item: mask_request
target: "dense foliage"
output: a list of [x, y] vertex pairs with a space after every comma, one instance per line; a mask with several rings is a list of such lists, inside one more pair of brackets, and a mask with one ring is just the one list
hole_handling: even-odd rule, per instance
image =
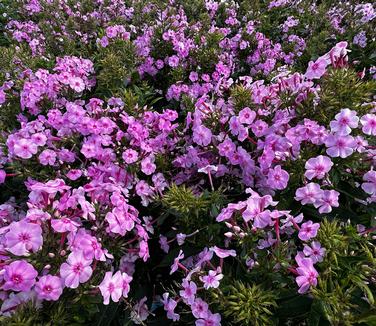
[[2, 325], [198, 325], [376, 325], [376, 169], [376, 80], [375, 7], [364, 1], [298, 0], [246, 1], [182, 0], [3, 0], [0, 4], [0, 188], [0, 321]]

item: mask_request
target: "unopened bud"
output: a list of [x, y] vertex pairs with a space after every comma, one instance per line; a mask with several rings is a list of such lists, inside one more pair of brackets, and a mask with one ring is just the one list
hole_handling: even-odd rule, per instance
[[50, 258], [54, 258], [55, 256], [55, 254], [53, 253], [48, 253], [48, 255]]
[[237, 231], [237, 233], [241, 231], [241, 228], [238, 226], [234, 226], [233, 228], [236, 233]]
[[231, 232], [226, 232], [224, 235], [228, 238], [232, 238], [233, 237], [233, 233]]

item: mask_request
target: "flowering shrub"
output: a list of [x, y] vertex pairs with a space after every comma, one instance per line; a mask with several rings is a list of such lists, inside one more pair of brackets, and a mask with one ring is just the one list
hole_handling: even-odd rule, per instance
[[88, 1], [16, 0], [2, 3], [0, 47], [3, 63], [0, 68], [0, 182], [2, 189], [0, 211], [0, 321], [5, 325], [126, 325], [130, 324], [215, 326], [221, 325], [375, 325], [376, 249], [374, 242], [376, 227], [376, 146], [375, 65], [374, 5], [365, 2], [336, 4], [331, 1], [191, 1]]

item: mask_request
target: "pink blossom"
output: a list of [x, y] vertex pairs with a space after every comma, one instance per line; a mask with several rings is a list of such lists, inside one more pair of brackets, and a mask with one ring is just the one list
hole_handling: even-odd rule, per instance
[[318, 79], [322, 77], [325, 73], [326, 72], [326, 68], [328, 64], [325, 59], [320, 58], [315, 61], [316, 62], [310, 61], [308, 64], [308, 68], [305, 74], [305, 76], [309, 79]]
[[127, 164], [131, 164], [137, 161], [138, 159], [138, 155], [137, 151], [136, 151], [132, 149], [128, 149], [123, 152], [122, 157]]
[[363, 116], [362, 116], [360, 120], [361, 126], [362, 124], [362, 129], [363, 133], [367, 135], [371, 135], [376, 136], [376, 115], [374, 114], [367, 114]]
[[317, 285], [317, 281], [318, 273], [314, 267], [313, 266], [313, 261], [309, 258], [304, 258], [304, 256], [300, 254], [296, 255], [296, 260], [298, 264], [298, 268], [296, 270], [299, 276], [296, 279], [296, 283], [298, 284], [299, 288], [298, 292], [302, 294], [308, 291], [311, 286], [315, 286]]
[[180, 250], [178, 256], [174, 259], [174, 263], [173, 264], [171, 267], [170, 275], [177, 271], [177, 270], [179, 266], [179, 261], [184, 258], [184, 254], [182, 250]]
[[156, 166], [154, 163], [154, 158], [150, 156], [148, 156], [142, 160], [141, 163], [141, 171], [147, 175], [150, 175], [155, 172], [156, 168]]
[[322, 191], [319, 184], [315, 183], [311, 182], [312, 183], [309, 183], [305, 186], [297, 189], [295, 195], [295, 200], [300, 201], [302, 205], [310, 204], [314, 204], [316, 201], [320, 199], [322, 195]]
[[160, 245], [162, 250], [166, 253], [170, 252], [169, 251], [169, 245], [166, 237], [162, 235], [160, 235], [159, 242]]
[[12, 222], [9, 227], [9, 231], [5, 234], [6, 245], [9, 251], [15, 255], [21, 256], [28, 255], [32, 252], [38, 251], [42, 246], [43, 242], [42, 231], [41, 227], [37, 224], [31, 223], [22, 220], [18, 222]]
[[365, 181], [361, 186], [364, 191], [369, 194], [372, 195], [376, 194], [376, 171], [372, 170], [364, 174], [363, 179]]
[[311, 242], [311, 246], [305, 245], [304, 246], [303, 253], [311, 259], [313, 263], [320, 262], [322, 262], [325, 254], [325, 248], [322, 248], [320, 243], [316, 241]]
[[195, 295], [197, 291], [197, 287], [195, 283], [191, 281], [191, 282], [185, 279], [182, 284], [183, 290], [180, 290], [179, 294], [187, 304], [191, 305], [195, 300]]
[[325, 213], [329, 213], [332, 211], [332, 207], [337, 207], [339, 206], [338, 197], [339, 199], [339, 194], [337, 191], [333, 190], [323, 190], [321, 194], [321, 196], [314, 204], [314, 206], [319, 208], [319, 213], [321, 214]]
[[208, 312], [207, 316], [203, 319], [199, 319], [195, 322], [195, 326], [220, 326], [221, 324], [221, 318], [220, 314], [216, 313], [217, 314], [213, 314], [209, 312]]
[[85, 88], [85, 84], [83, 80], [79, 77], [70, 77], [69, 80], [69, 84], [72, 89], [78, 93], [82, 92]]
[[93, 261], [85, 259], [81, 251], [77, 251], [72, 253], [68, 257], [67, 262], [63, 263], [60, 268], [60, 274], [64, 281], [65, 286], [69, 287], [74, 289], [78, 287], [79, 283], [83, 283], [87, 282], [90, 278], [92, 274], [92, 269], [90, 266]]
[[114, 274], [116, 275], [112, 275], [112, 272], [106, 272], [104, 278], [99, 286], [99, 288], [103, 297], [104, 301], [103, 302], [104, 305], [108, 305], [111, 297], [113, 302], [118, 302], [120, 299], [122, 295], [123, 289], [123, 279], [120, 271]]
[[164, 293], [162, 302], [164, 306], [164, 309], [167, 313], [167, 318], [173, 320], [173, 321], [177, 321], [180, 319], [180, 315], [174, 312], [175, 309], [177, 305], [177, 301], [173, 300], [174, 299], [169, 298], [169, 293]]
[[311, 221], [307, 221], [301, 225], [298, 235], [299, 239], [300, 239], [303, 241], [307, 241], [312, 238], [316, 237], [318, 229], [320, 228], [320, 224], [318, 223], [314, 223]]
[[82, 171], [78, 169], [71, 169], [66, 175], [70, 180], [74, 181], [78, 179], [82, 176]]
[[39, 156], [39, 161], [42, 165], [46, 166], [47, 165], [51, 165], [51, 166], [55, 164], [57, 155], [56, 152], [48, 149], [45, 149]]
[[216, 246], [210, 248], [210, 251], [212, 251], [220, 258], [225, 258], [230, 256], [235, 257], [236, 255], [236, 251], [234, 250], [228, 250], [219, 248]]
[[35, 284], [35, 280], [38, 274], [32, 265], [28, 263], [24, 260], [17, 260], [5, 266], [5, 271], [3, 277], [4, 283], [2, 289], [6, 290], [21, 291], [25, 292], [30, 290], [33, 285]]
[[331, 131], [337, 134], [338, 135], [345, 136], [350, 134], [353, 128], [357, 128], [359, 120], [357, 116], [357, 112], [346, 108], [347, 109], [343, 109], [335, 116], [335, 120], [330, 122]]
[[[125, 272], [123, 272], [121, 273], [122, 279], [122, 294], [124, 298], [128, 297], [128, 294], [130, 290], [130, 284], [133, 279], [133, 277], [129, 275]], [[119, 273], [120, 273], [120, 271], [116, 272]]]
[[249, 108], [247, 107], [243, 109], [239, 112], [239, 122], [241, 123], [251, 125], [254, 120], [256, 116], [256, 113]]
[[80, 223], [68, 218], [63, 217], [59, 219], [52, 219], [51, 222], [51, 226], [55, 231], [60, 233], [69, 232], [75, 232], [80, 225]]
[[289, 180], [289, 175], [286, 171], [282, 169], [280, 165], [277, 165], [274, 169], [270, 169], [268, 174], [268, 178], [267, 182], [269, 186], [273, 189], [281, 190], [286, 188]]
[[208, 146], [211, 142], [212, 135], [211, 130], [201, 124], [193, 129], [193, 141], [197, 144], [203, 146]]
[[50, 301], [57, 301], [63, 292], [62, 283], [61, 279], [59, 277], [50, 275], [47, 275], [40, 277], [38, 281], [35, 286], [35, 290], [38, 296], [38, 299]]
[[353, 137], [351, 136], [347, 136], [329, 135], [325, 142], [325, 144], [327, 148], [326, 152], [329, 156], [334, 157], [338, 157], [345, 158], [349, 156], [353, 153], [355, 145], [356, 145]]
[[209, 307], [207, 303], [201, 299], [200, 298], [196, 298], [194, 302], [191, 306], [193, 316], [198, 319], [201, 318], [206, 318], [209, 313]]
[[36, 154], [38, 150], [37, 145], [30, 140], [28, 139], [21, 139], [15, 142], [13, 150], [16, 156], [26, 159], [33, 157], [31, 156], [35, 154]]
[[224, 276], [224, 275], [216, 270], [210, 270], [208, 273], [208, 275], [202, 276], [201, 275], [200, 280], [204, 283], [204, 287], [205, 289], [214, 288], [218, 288], [220, 281]]
[[306, 171], [304, 175], [310, 180], [314, 178], [320, 179], [324, 178], [326, 173], [328, 173], [333, 165], [333, 164], [329, 157], [320, 155], [318, 156], [310, 159], [306, 162], [305, 167]]

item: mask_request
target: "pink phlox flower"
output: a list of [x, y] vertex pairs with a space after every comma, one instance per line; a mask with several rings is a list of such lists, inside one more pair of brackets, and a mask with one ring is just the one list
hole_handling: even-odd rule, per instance
[[213, 247], [212, 246], [209, 250], [214, 252], [219, 258], [225, 258], [230, 256], [235, 257], [236, 255], [236, 251], [231, 249], [232, 250], [222, 249], [216, 246]]
[[301, 225], [298, 235], [299, 239], [300, 239], [303, 241], [307, 241], [311, 239], [312, 238], [316, 237], [319, 227], [320, 229], [320, 224], [318, 223], [314, 223], [311, 221], [307, 221]]
[[359, 118], [357, 116], [357, 112], [346, 108], [347, 109], [341, 109], [341, 111], [335, 116], [335, 120], [331, 121], [330, 123], [331, 131], [336, 134], [338, 135], [345, 136], [350, 134], [353, 128], [357, 128], [359, 122]]
[[375, 195], [376, 193], [376, 171], [372, 170], [370, 171], [369, 171], [363, 175], [363, 180], [365, 181], [361, 186], [363, 190], [367, 193], [371, 195]]
[[106, 272], [104, 278], [99, 286], [99, 288], [103, 297], [103, 303], [104, 305], [108, 305], [111, 297], [113, 302], [118, 302], [120, 299], [122, 295], [123, 289], [123, 279], [120, 271], [119, 271], [113, 275], [112, 272]]
[[191, 306], [192, 313], [194, 317], [198, 319], [203, 318], [203, 319], [207, 317], [209, 313], [209, 307], [207, 303], [201, 299], [197, 297]]
[[286, 188], [289, 180], [289, 173], [282, 169], [280, 165], [278, 165], [273, 169], [269, 170], [267, 182], [269, 186], [273, 189], [282, 190]]
[[338, 157], [345, 158], [349, 156], [353, 153], [356, 144], [353, 137], [351, 136], [350, 136], [329, 135], [325, 141], [325, 144], [327, 148], [326, 152], [329, 156], [334, 157]]
[[33, 252], [37, 252], [42, 246], [43, 242], [42, 231], [41, 227], [37, 224], [31, 223], [22, 220], [18, 222], [12, 222], [9, 227], [9, 231], [5, 235], [5, 240], [6, 246], [9, 251], [15, 255], [19, 256], [28, 255]]
[[170, 275], [177, 271], [179, 262], [184, 258], [184, 254], [182, 250], [180, 250], [178, 255], [174, 260], [174, 262], [172, 266], [171, 267]]
[[4, 282], [1, 289], [5, 290], [22, 291], [26, 292], [30, 290], [33, 286], [38, 273], [33, 266], [24, 260], [17, 260], [5, 266], [4, 270], [3, 279]]
[[63, 292], [62, 281], [60, 277], [50, 275], [47, 275], [40, 277], [38, 281], [35, 286], [35, 290], [37, 294], [38, 298], [38, 299], [50, 301], [57, 301]]
[[81, 251], [72, 252], [68, 257], [67, 261], [61, 265], [60, 270], [60, 274], [64, 281], [65, 286], [73, 289], [77, 288], [80, 283], [84, 283], [88, 281], [92, 274], [92, 270], [91, 266], [92, 260], [87, 260]]
[[220, 314], [216, 313], [217, 314], [213, 314], [210, 312], [209, 311], [207, 315], [204, 319], [200, 319], [196, 320], [195, 325], [196, 326], [220, 326], [221, 324], [221, 318]]
[[204, 284], [204, 288], [206, 289], [213, 288], [218, 288], [219, 284], [220, 286], [220, 281], [224, 276], [221, 272], [221, 271], [220, 267], [219, 270], [210, 270], [208, 273], [208, 275], [201, 276], [200, 279]]
[[304, 246], [303, 253], [311, 259], [313, 263], [322, 262], [325, 254], [325, 248], [322, 248], [320, 243], [317, 241], [313, 241], [311, 244], [311, 246], [305, 245]]
[[319, 208], [319, 213], [321, 214], [325, 213], [329, 213], [332, 211], [332, 207], [339, 207], [339, 201], [338, 203], [339, 196], [339, 192], [338, 192], [334, 190], [323, 190], [322, 193], [321, 197], [314, 203], [314, 207]]
[[311, 286], [315, 286], [317, 285], [317, 281], [318, 273], [314, 267], [313, 266], [313, 261], [309, 258], [305, 258], [303, 254], [300, 252], [295, 258], [298, 264], [298, 268], [296, 268], [296, 270], [299, 276], [296, 279], [296, 283], [298, 284], [299, 288], [298, 293], [302, 294], [308, 291]]
[[185, 280], [184, 280], [182, 284], [183, 290], [180, 290], [179, 293], [180, 295], [187, 304], [192, 305], [195, 300], [195, 296], [197, 291], [197, 287], [195, 283], [191, 281]]
[[174, 312], [175, 309], [177, 305], [177, 301], [173, 299], [169, 298], [169, 293], [164, 293], [163, 296], [162, 302], [164, 306], [164, 309], [167, 313], [167, 318], [173, 320], [173, 321], [177, 321], [180, 319], [180, 315]]
[[333, 165], [333, 163], [330, 159], [329, 157], [320, 155], [314, 158], [310, 158], [305, 164], [305, 167], [306, 171], [304, 175], [310, 180], [314, 178], [320, 179], [324, 178], [326, 173], [328, 173]]
[[360, 120], [361, 126], [362, 124], [362, 129], [363, 133], [367, 135], [371, 135], [376, 136], [376, 115], [374, 114], [367, 114], [363, 116], [362, 116]]

